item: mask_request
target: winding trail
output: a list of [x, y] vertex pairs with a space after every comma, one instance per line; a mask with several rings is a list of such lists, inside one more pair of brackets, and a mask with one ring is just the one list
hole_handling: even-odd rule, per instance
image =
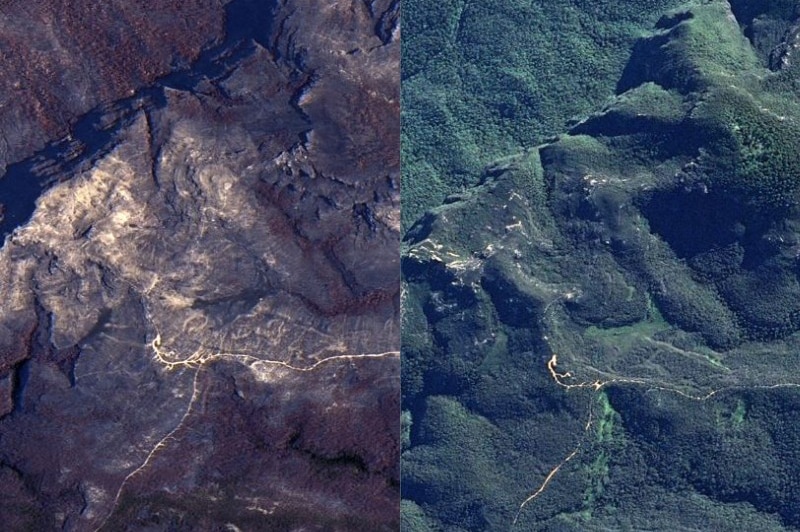
[[160, 333], [157, 334], [150, 344], [154, 360], [168, 370], [174, 370], [178, 368], [189, 368], [194, 370], [192, 394], [183, 415], [177, 425], [155, 444], [147, 454], [143, 462], [124, 477], [106, 516], [94, 532], [102, 530], [117, 508], [123, 492], [129, 481], [147, 469], [155, 456], [169, 445], [170, 441], [175, 440], [175, 434], [181, 430], [191, 415], [194, 407], [201, 395], [200, 376], [209, 363], [220, 360], [233, 360], [258, 373], [258, 367], [276, 367], [299, 373], [310, 373], [325, 365], [347, 361], [399, 358], [401, 351], [388, 351], [380, 353], [334, 355], [319, 360], [307, 366], [296, 366], [280, 360], [261, 359], [253, 355], [241, 353], [203, 353], [199, 351], [181, 359], [174, 351], [166, 349]]
[[[685, 392], [676, 386], [653, 379], [629, 377], [612, 377], [606, 380], [595, 380], [575, 381], [576, 377], [570, 371], [558, 372], [558, 354], [553, 354], [546, 364], [547, 370], [555, 383], [566, 390], [588, 389], [596, 393], [601, 391], [605, 387], [612, 384], [636, 384], [650, 387], [647, 391], [661, 391], [675, 394], [694, 401], [703, 402], [726, 392], [741, 390], [791, 388], [800, 388], [800, 383], [791, 382], [757, 385], [735, 385], [713, 389], [706, 393], [697, 395]], [[590, 402], [588, 418], [581, 439], [572, 451], [554, 467], [550, 471], [535, 491], [523, 500], [519, 505], [510, 527], [513, 530], [526, 506], [544, 493], [553, 479], [564, 466], [578, 455], [594, 422], [592, 402]]]

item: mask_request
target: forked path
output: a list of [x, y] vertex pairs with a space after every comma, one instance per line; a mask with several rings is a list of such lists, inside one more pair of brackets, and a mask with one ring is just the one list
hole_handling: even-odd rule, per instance
[[155, 456], [169, 444], [183, 427], [191, 415], [194, 407], [201, 395], [200, 376], [208, 364], [221, 360], [235, 361], [247, 367], [261, 377], [265, 377], [270, 368], [302, 373], [310, 373], [324, 366], [338, 363], [400, 357], [400, 351], [388, 351], [380, 353], [350, 354], [333, 355], [318, 360], [306, 366], [293, 365], [280, 360], [262, 359], [254, 355], [243, 353], [210, 352], [204, 353], [200, 350], [183, 358], [173, 351], [165, 348], [161, 335], [158, 332], [150, 344], [154, 360], [168, 370], [183, 368], [194, 370], [192, 382], [192, 394], [183, 415], [177, 425], [172, 429], [153, 446], [140, 465], [125, 476], [118, 489], [107, 515], [94, 532], [101, 531], [115, 511], [125, 488], [130, 480], [148, 468]]
[[[654, 379], [635, 377], [611, 377], [605, 380], [601, 379], [578, 381], [571, 371], [558, 372], [558, 354], [553, 354], [546, 364], [547, 370], [555, 383], [568, 391], [580, 389], [588, 389], [595, 393], [612, 384], [630, 384], [647, 386], [649, 391], [659, 391], [676, 394], [682, 397], [695, 401], [702, 402], [726, 392], [741, 390], [789, 388], [800, 388], [800, 383], [790, 382], [770, 384], [734, 385], [713, 389], [703, 394], [693, 394], [685, 391], [676, 386]], [[520, 503], [512, 522], [510, 529], [514, 529], [525, 507], [544, 493], [551, 482], [561, 469], [578, 455], [585, 442], [590, 429], [594, 425], [593, 402], [590, 401], [584, 430], [578, 443], [565, 457], [552, 468], [535, 490]]]

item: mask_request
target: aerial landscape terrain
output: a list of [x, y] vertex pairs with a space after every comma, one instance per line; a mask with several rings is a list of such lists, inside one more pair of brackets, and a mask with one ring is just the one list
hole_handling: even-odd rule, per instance
[[[407, 531], [608, 531], [800, 530], [800, 426], [800, 186], [800, 4], [789, 0], [619, 1], [553, 3], [504, 1], [489, 15], [471, 2], [442, 2], [428, 15], [444, 22], [426, 34], [422, 4], [408, 0], [403, 51], [403, 166], [412, 212], [403, 211], [402, 276], [402, 525]], [[453, 77], [467, 81], [458, 90], [469, 92], [468, 110], [447, 99]], [[535, 34], [538, 48], [502, 45]]]
[[11, 1], [0, 4], [0, 39], [4, 68], [0, 80], [0, 302], [0, 528], [4, 531], [245, 531], [268, 530], [381, 531], [399, 528], [400, 380], [399, 0], [356, 0], [341, 2], [231, 0], [54, 2]]

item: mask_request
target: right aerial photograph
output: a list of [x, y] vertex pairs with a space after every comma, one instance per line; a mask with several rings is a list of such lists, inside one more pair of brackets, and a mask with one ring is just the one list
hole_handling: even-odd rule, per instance
[[800, 531], [800, 99], [800, 1], [794, 0], [459, 0], [404, 0], [402, 58], [402, 463], [402, 531], [532, 531]]

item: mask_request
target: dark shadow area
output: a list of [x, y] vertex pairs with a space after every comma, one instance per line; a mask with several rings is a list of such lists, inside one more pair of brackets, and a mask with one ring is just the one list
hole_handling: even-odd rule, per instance
[[764, 64], [774, 71], [779, 69], [780, 62], [779, 57], [789, 50], [785, 47], [785, 41], [792, 24], [797, 22], [800, 17], [800, 5], [794, 0], [730, 0], [731, 8], [745, 36], [751, 43]]
[[663, 63], [663, 59], [660, 55], [660, 47], [669, 42], [669, 35], [665, 34], [646, 39], [640, 39], [633, 46], [629, 60], [626, 64], [616, 86], [615, 93], [619, 95], [648, 81], [653, 81], [660, 84], [655, 71], [657, 67]]
[[32, 157], [8, 166], [6, 173], [0, 180], [0, 204], [3, 208], [0, 220], [0, 236], [3, 240], [18, 227], [26, 223], [33, 214], [37, 198], [58, 180], [67, 175], [75, 175], [89, 168], [113, 148], [120, 132], [133, 122], [142, 110], [160, 108], [165, 105], [164, 88], [195, 92], [201, 83], [220, 81], [229, 75], [241, 61], [252, 54], [255, 49], [254, 41], [269, 49], [266, 39], [272, 32], [273, 16], [278, 4], [277, 0], [262, 2], [250, 0], [238, 0], [230, 3], [226, 8], [225, 38], [223, 42], [202, 53], [188, 69], [166, 75], [154, 84], [127, 98], [99, 106], [81, 117], [75, 122], [68, 137], [51, 143]]
[[741, 208], [734, 202], [717, 194], [695, 190], [672, 189], [674, 190], [655, 192], [642, 207], [642, 212], [648, 220], [652, 231], [668, 243], [679, 258], [688, 259], [714, 248], [721, 248], [733, 243], [745, 236], [746, 229], [741, 220]]
[[254, 42], [271, 51], [278, 58], [275, 48], [267, 39], [273, 31], [274, 14], [278, 6], [277, 0], [262, 2], [250, 0], [238, 0], [229, 4], [226, 8], [225, 40], [202, 54], [188, 69], [174, 72], [160, 79], [155, 85], [193, 92], [202, 81], [218, 81], [227, 77], [242, 60], [254, 52]]
[[26, 360], [19, 364], [14, 372], [13, 400], [14, 408], [13, 412], [15, 413], [23, 411], [25, 407], [24, 405], [25, 391], [30, 375], [30, 360]]
[[662, 30], [669, 29], [684, 21], [691, 20], [694, 16], [693, 12], [685, 11], [662, 16], [656, 23], [655, 27]]
[[385, 12], [381, 15], [375, 28], [376, 35], [380, 38], [384, 45], [391, 41], [392, 35], [395, 29], [400, 22], [400, 0], [394, 0]]

